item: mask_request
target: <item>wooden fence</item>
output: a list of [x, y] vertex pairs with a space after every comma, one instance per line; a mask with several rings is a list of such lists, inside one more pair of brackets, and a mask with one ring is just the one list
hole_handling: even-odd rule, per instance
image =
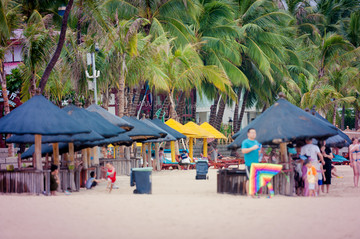
[[[246, 175], [245, 170], [233, 169], [224, 169], [218, 171], [217, 178], [217, 192], [220, 193], [238, 194], [242, 195], [246, 195], [246, 189], [245, 191], [246, 183]], [[284, 173], [280, 173], [274, 176], [271, 181], [275, 194], [284, 195], [288, 195], [288, 196], [292, 195], [294, 187], [294, 173], [286, 169]], [[263, 187], [261, 194], [269, 194], [267, 187]]]
[[13, 172], [5, 171], [0, 171], [0, 193], [23, 193], [38, 194], [44, 193], [48, 195], [50, 191], [50, 170], [38, 171], [33, 171], [24, 170], [20, 171], [11, 171]]
[[117, 175], [125, 175], [129, 176], [130, 174], [131, 168], [136, 168], [140, 166], [140, 159], [138, 158], [130, 158], [130, 160], [124, 158], [116, 159], [102, 158], [100, 159], [99, 159], [101, 168], [102, 167], [104, 167], [106, 163], [110, 163], [114, 166], [117, 173]]

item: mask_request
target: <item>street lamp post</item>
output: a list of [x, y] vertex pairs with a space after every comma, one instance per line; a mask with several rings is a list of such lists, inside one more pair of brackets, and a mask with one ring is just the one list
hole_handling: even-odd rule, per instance
[[87, 54], [87, 65], [92, 65], [93, 74], [91, 77], [86, 69], [86, 77], [91, 79], [92, 77], [93, 81], [93, 86], [89, 86], [89, 90], [90, 89], [94, 88], [94, 94], [95, 104], [97, 104], [97, 88], [96, 77], [97, 79], [100, 75], [100, 71], [97, 71], [95, 67], [95, 53], [99, 51], [99, 48], [98, 43], [95, 43], [95, 52], [94, 52], [90, 53]]

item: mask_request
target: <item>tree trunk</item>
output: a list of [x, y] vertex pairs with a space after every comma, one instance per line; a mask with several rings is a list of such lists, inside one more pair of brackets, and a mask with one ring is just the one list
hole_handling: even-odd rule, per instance
[[125, 71], [126, 65], [125, 58], [125, 54], [124, 54], [122, 55], [121, 56], [120, 74], [119, 85], [119, 96], [118, 94], [119, 100], [119, 117], [123, 117], [124, 116], [125, 102]]
[[80, 45], [81, 43], [81, 27], [82, 19], [83, 7], [82, 3], [84, 2], [81, 0], [80, 0], [79, 5], [78, 20], [76, 28], [77, 30], [77, 44]]
[[175, 109], [175, 103], [173, 97], [173, 90], [170, 90], [169, 94], [168, 95], [168, 96], [170, 103], [169, 118], [171, 118], [177, 121], [178, 121], [178, 117], [177, 113]]
[[166, 97], [164, 102], [163, 102], [161, 110], [159, 116], [160, 118], [159, 119], [161, 120], [164, 113], [169, 106], [170, 103], [169, 98], [170, 97]]
[[360, 127], [360, 112], [359, 108], [355, 105], [354, 104], [355, 108], [354, 106], [355, 110], [355, 130], [358, 130]]
[[221, 125], [223, 118], [224, 113], [226, 105], [226, 98], [222, 97], [221, 101], [220, 102], [219, 109], [216, 117], [215, 128], [218, 130], [220, 130]]
[[125, 100], [124, 107], [124, 115], [128, 116], [129, 114], [129, 110], [128, 108], [130, 104], [129, 103], [129, 91], [130, 91], [128, 87], [126, 87], [126, 89], [124, 91], [124, 102]]
[[59, 57], [62, 50], [65, 39], [67, 27], [68, 17], [73, 4], [73, 0], [69, 0], [68, 4], [67, 4], [65, 12], [63, 17], [59, 40], [57, 47], [54, 54], [46, 68], [42, 77], [40, 81], [39, 87], [41, 91], [42, 94], [44, 90], [47, 82], [52, 70], [54, 67]]
[[115, 100], [114, 98], [115, 102], [115, 115], [119, 116], [119, 96], [118, 89], [115, 89], [114, 92]]
[[334, 103], [333, 121], [333, 125], [336, 126], [336, 122], [337, 108], [338, 104], [336, 100]]
[[238, 130], [238, 117], [239, 105], [241, 94], [242, 88], [238, 88], [237, 97], [237, 101], [235, 105], [234, 113], [233, 118], [233, 132], [237, 132]]
[[244, 95], [241, 109], [238, 123], [238, 126], [237, 127], [239, 131], [241, 129], [241, 125], [245, 110], [246, 106], [246, 103], [249, 93], [248, 89], [247, 91], [246, 89]]
[[193, 90], [192, 88], [193, 100], [191, 102], [191, 114], [192, 120], [193, 118], [195, 122], [196, 120], [196, 111], [197, 95], [196, 88], [194, 88]]
[[210, 107], [210, 113], [209, 124], [215, 127], [215, 124], [217, 112], [217, 108], [219, 100], [220, 95], [218, 94], [217, 93], [214, 100], [214, 104]]
[[131, 111], [130, 115], [132, 116], [136, 116], [137, 114], [137, 108], [140, 98], [141, 88], [139, 87], [138, 86], [135, 90], [135, 95], [134, 100], [131, 105]]
[[30, 97], [34, 97], [32, 96], [36, 95], [36, 72], [34, 71], [33, 70], [31, 74], [30, 85], [29, 89]]
[[341, 130], [344, 130], [345, 128], [345, 102], [342, 106], [342, 110], [341, 125]]
[[103, 93], [103, 102], [102, 107], [107, 110], [108, 110], [109, 102], [109, 91], [108, 86]]
[[133, 102], [132, 102], [134, 94], [134, 90], [133, 87], [130, 87], [128, 95], [128, 101], [127, 99], [128, 108], [127, 106], [128, 110], [128, 114], [127, 115], [131, 117], [132, 116], [131, 114], [133, 106]]
[[[2, 93], [4, 108], [4, 115], [6, 115], [10, 113], [9, 99], [7, 89], [7, 85], [5, 73], [4, 68], [4, 63], [1, 59], [0, 64], [0, 78]], [[13, 144], [8, 144], [8, 156], [11, 157], [14, 155], [14, 149]], [[12, 135], [8, 135], [8, 137], [6, 138], [8, 138]]]
[[184, 124], [184, 118], [183, 116], [185, 108], [185, 94], [184, 92], [180, 92], [181, 95], [180, 96], [176, 111], [177, 114], [179, 118], [180, 123]]
[[262, 110], [262, 114], [267, 108], [267, 103], [264, 103], [263, 109]]

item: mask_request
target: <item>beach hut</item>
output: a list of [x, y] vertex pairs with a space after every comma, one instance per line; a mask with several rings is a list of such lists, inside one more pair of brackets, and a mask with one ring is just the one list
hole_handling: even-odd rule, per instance
[[115, 125], [128, 131], [134, 128], [134, 126], [130, 124], [130, 123], [111, 113], [106, 110], [100, 106], [95, 104], [93, 104], [88, 107], [88, 108], [85, 109], [91, 112], [95, 112], [99, 114], [111, 123]]
[[193, 122], [188, 122], [188, 123], [184, 125], [193, 132], [197, 134], [196, 135], [195, 137], [189, 137], [189, 155], [192, 160], [193, 160], [193, 138], [202, 138], [203, 140], [203, 156], [206, 157], [207, 157], [207, 139], [210, 138], [216, 138], [216, 136], [198, 125]]
[[[34, 167], [36, 170], [32, 172], [6, 172], [1, 175], [1, 181], [6, 180], [7, 177], [14, 177], [13, 180], [9, 180], [10, 184], [14, 183], [15, 192], [23, 192], [38, 193], [45, 191], [49, 191], [48, 183], [49, 181], [49, 172], [43, 172], [41, 156], [41, 143], [43, 135], [71, 135], [81, 133], [91, 133], [90, 129], [83, 125], [80, 125], [56, 106], [41, 95], [36, 95], [4, 117], [0, 119], [0, 133], [7, 133], [20, 135], [27, 134], [33, 134], [35, 143], [35, 151]], [[26, 188], [16, 189], [16, 185], [27, 185]], [[10, 185], [6, 188], [6, 192], [10, 192], [9, 189], [13, 187]], [[25, 180], [23, 174], [29, 175], [28, 180]], [[46, 179], [46, 187], [44, 187], [44, 175]]]
[[35, 167], [39, 170], [42, 170], [41, 155], [41, 140], [42, 135], [69, 135], [81, 133], [89, 133], [92, 131], [87, 127], [79, 124], [56, 106], [41, 95], [36, 95], [4, 117], [0, 119], [0, 133], [7, 133], [20, 135], [27, 134], [33, 134], [35, 139], [35, 157], [36, 163]]
[[[293, 176], [290, 168], [287, 150], [287, 143], [290, 142], [308, 137], [312, 137], [320, 139], [324, 139], [337, 134], [337, 130], [335, 126], [329, 125], [325, 123], [321, 120], [290, 103], [285, 99], [281, 98], [274, 104], [243, 129], [238, 132], [234, 135], [235, 139], [227, 148], [232, 149], [240, 148], [242, 141], [247, 138], [247, 132], [249, 128], [254, 128], [257, 133], [256, 141], [266, 145], [271, 145], [280, 144], [280, 151], [281, 155], [280, 160], [283, 165], [284, 173], [279, 175], [280, 179], [278, 185], [281, 185], [282, 190], [281, 194], [292, 195]], [[291, 180], [287, 181], [289, 177]]]

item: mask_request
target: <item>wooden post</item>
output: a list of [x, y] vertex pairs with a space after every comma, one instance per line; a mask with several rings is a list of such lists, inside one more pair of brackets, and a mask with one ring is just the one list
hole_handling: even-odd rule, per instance
[[142, 149], [142, 153], [143, 163], [143, 167], [147, 167], [146, 163], [147, 165], [146, 156], [146, 152], [145, 143], [142, 143], [142, 147], [141, 145]]
[[191, 136], [189, 139], [189, 156], [193, 162], [193, 139]]
[[161, 170], [160, 166], [159, 153], [159, 143], [155, 143], [155, 158], [156, 166], [156, 170]]
[[98, 146], [94, 146], [96, 147], [93, 147], [93, 156], [94, 154], [93, 159], [93, 165], [99, 165], [99, 161], [98, 150]]
[[54, 164], [58, 166], [59, 166], [59, 148], [58, 143], [54, 143], [52, 144], [53, 148], [53, 156]]
[[83, 164], [84, 169], [87, 169], [88, 167], [87, 155], [87, 151], [86, 149], [82, 149], [81, 151]]
[[131, 147], [125, 147], [125, 151], [126, 167], [126, 174], [129, 175], [130, 175], [131, 165], [131, 155], [130, 150], [131, 152]]
[[175, 142], [174, 141], [170, 141], [171, 153], [171, 158], [172, 162], [176, 162], [175, 157]]
[[[281, 144], [280, 142], [280, 160], [283, 165], [283, 170], [288, 170], [289, 168], [289, 160], [287, 150], [287, 143], [282, 142]], [[287, 178], [285, 177], [281, 177], [284, 179], [280, 183], [284, 184], [282, 186], [284, 189], [284, 194], [290, 196], [292, 195], [291, 188], [291, 182], [288, 182]], [[285, 173], [291, 181], [290, 176], [291, 175], [289, 172], [285, 172]]]
[[91, 167], [91, 148], [87, 148], [86, 151], [87, 149], [87, 155], [86, 153], [87, 157], [87, 161], [88, 167]]
[[146, 144], [148, 145], [148, 152], [147, 157], [148, 155], [147, 159], [148, 157], [148, 167], [153, 167], [151, 157], [151, 143]]
[[37, 134], [35, 134], [35, 152], [36, 164], [35, 168], [42, 171], [42, 165], [41, 148], [41, 135]]
[[68, 143], [69, 152], [69, 156], [70, 164], [73, 163], [74, 163], [74, 159], [75, 155], [74, 150], [74, 145], [71, 141], [70, 143]]
[[203, 141], [203, 157], [207, 158], [207, 150], [208, 152], [207, 145], [207, 138], [204, 138]]

